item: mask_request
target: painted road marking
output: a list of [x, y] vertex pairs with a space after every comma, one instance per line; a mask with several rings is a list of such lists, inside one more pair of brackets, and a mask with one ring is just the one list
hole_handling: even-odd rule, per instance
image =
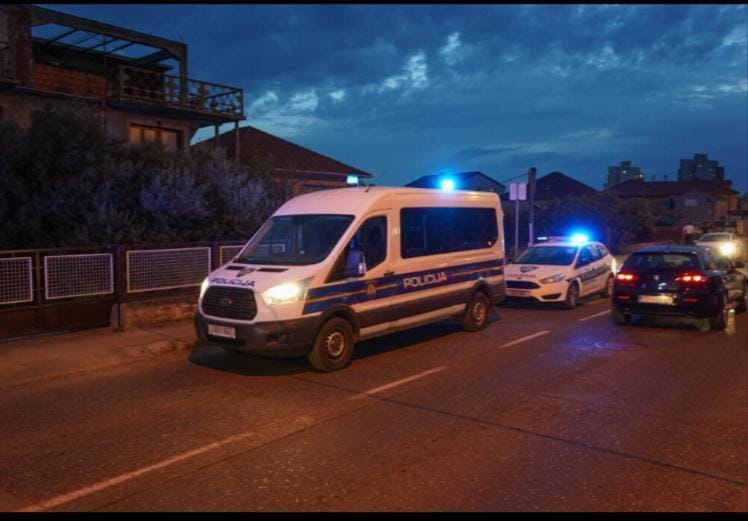
[[512, 346], [531, 339], [547, 334], [551, 332], [550, 330], [545, 330], [521, 338], [507, 343], [500, 346], [500, 348], [504, 348]]
[[39, 512], [62, 505], [133, 479], [145, 474], [168, 466], [178, 462], [218, 448], [256, 435], [256, 432], [248, 432], [241, 434], [232, 436], [220, 441], [209, 444], [203, 447], [186, 452], [153, 465], [123, 474], [111, 479], [62, 495], [34, 504], [19, 510], [19, 512]]
[[594, 314], [580, 319], [577, 321], [584, 321], [592, 319], [601, 316], [605, 315], [611, 312], [609, 311], [611, 310], [605, 310], [605, 311]]
[[405, 378], [371, 389], [370, 389], [352, 397], [349, 399], [357, 399], [402, 385], [440, 371], [446, 369], [446, 366], [441, 366], [417, 374], [409, 377]]

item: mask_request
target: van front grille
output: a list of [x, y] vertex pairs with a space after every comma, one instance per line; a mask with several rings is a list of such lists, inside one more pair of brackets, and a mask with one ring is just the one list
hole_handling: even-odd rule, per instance
[[218, 286], [211, 286], [207, 290], [203, 298], [202, 305], [202, 310], [204, 314], [212, 316], [240, 320], [252, 320], [255, 316], [257, 312], [254, 291], [246, 289]]

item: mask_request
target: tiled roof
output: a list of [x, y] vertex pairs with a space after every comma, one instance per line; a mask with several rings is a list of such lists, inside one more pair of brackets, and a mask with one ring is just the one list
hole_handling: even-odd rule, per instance
[[682, 181], [637, 181], [631, 180], [611, 187], [610, 190], [623, 197], [666, 197], [686, 194], [693, 191], [707, 193], [714, 195], [726, 195], [737, 194], [738, 192], [732, 189], [730, 181], [706, 181], [702, 180]]
[[[239, 127], [240, 151], [242, 161], [252, 157], [262, 157], [270, 160], [276, 170], [321, 174], [346, 175], [353, 174], [366, 178], [374, 177], [369, 173], [258, 129], [250, 126]], [[228, 157], [233, 157], [235, 145], [235, 130], [222, 133], [218, 137], [218, 144], [226, 149]], [[214, 146], [215, 138], [211, 138], [193, 145], [194, 148], [201, 149]]]
[[[504, 185], [479, 171], [468, 172], [450, 173], [448, 177], [453, 178], [457, 183], [457, 189], [472, 190], [483, 190], [487, 188], [493, 188], [501, 192], [505, 189]], [[426, 188], [440, 188], [440, 182], [446, 176], [439, 174], [423, 176], [404, 185], [409, 187]]]

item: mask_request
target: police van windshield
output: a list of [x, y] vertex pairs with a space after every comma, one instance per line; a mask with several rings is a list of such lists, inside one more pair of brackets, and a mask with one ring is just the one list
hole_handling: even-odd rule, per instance
[[318, 263], [325, 259], [353, 220], [353, 215], [288, 215], [271, 217], [234, 261], [242, 263], [272, 265], [309, 265]]
[[526, 251], [516, 259], [515, 264], [522, 264], [557, 265], [568, 265], [572, 263], [575, 257], [577, 251], [577, 247], [561, 246], [543, 246], [541, 247], [532, 247]]

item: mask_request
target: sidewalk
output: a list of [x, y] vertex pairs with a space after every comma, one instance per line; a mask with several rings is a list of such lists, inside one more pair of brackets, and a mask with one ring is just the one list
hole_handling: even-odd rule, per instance
[[118, 366], [176, 351], [189, 351], [197, 342], [192, 320], [184, 320], [145, 328], [135, 328], [116, 333], [110, 327], [4, 342], [0, 342], [0, 388], [14, 387], [40, 381], [65, 377]]

